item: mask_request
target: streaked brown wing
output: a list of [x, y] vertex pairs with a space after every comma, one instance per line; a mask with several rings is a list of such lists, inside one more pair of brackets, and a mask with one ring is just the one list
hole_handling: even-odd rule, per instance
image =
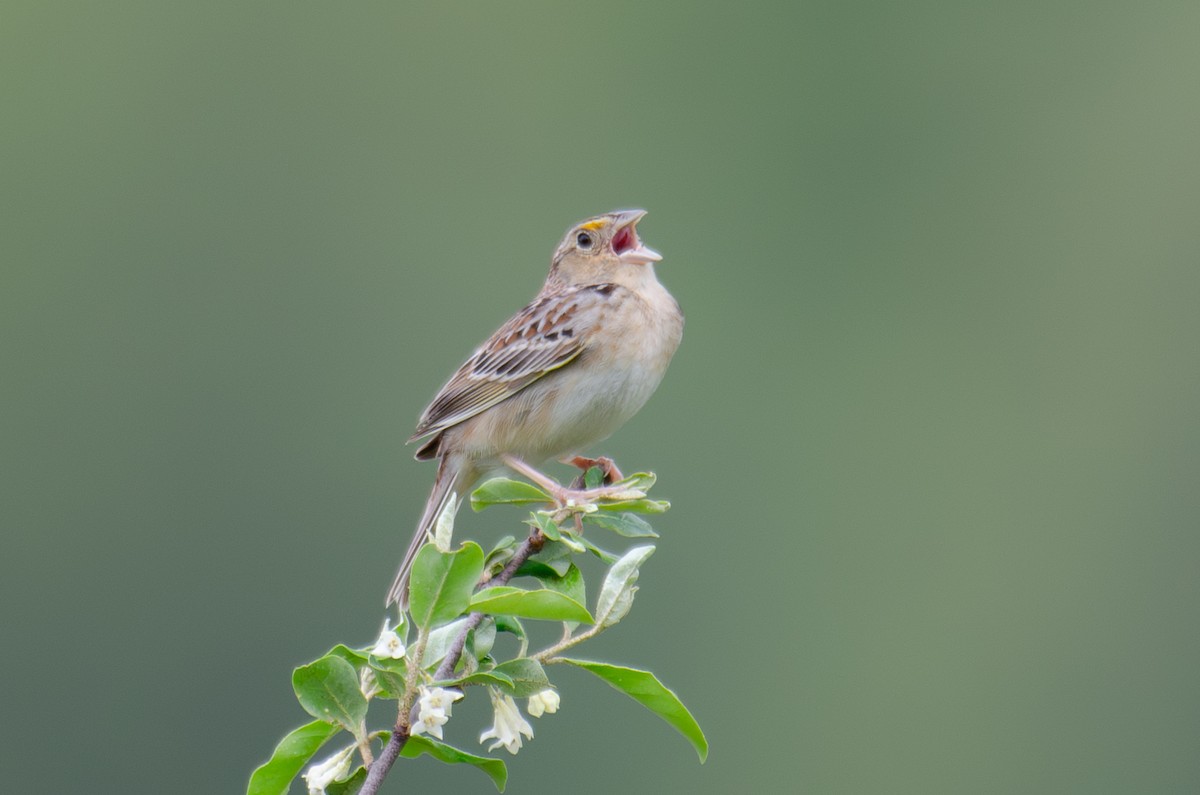
[[[581, 287], [564, 287], [537, 299], [504, 324], [494, 335], [467, 360], [443, 387], [423, 413], [410, 442], [460, 423], [507, 399], [544, 375], [569, 363], [582, 351], [587, 333], [596, 321], [595, 305], [611, 292], [612, 285], [590, 285]], [[608, 287], [607, 293], [598, 291], [597, 287]]]

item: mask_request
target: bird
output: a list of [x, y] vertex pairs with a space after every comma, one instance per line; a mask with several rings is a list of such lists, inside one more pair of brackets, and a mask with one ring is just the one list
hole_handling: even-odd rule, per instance
[[663, 256], [642, 243], [636, 227], [647, 211], [631, 208], [598, 215], [570, 227], [554, 251], [548, 275], [536, 297], [492, 334], [458, 369], [425, 408], [408, 443], [425, 440], [415, 453], [417, 461], [438, 460], [434, 485], [385, 604], [406, 605], [411, 564], [443, 510], [456, 511], [463, 498], [482, 478], [514, 470], [529, 477], [547, 460], [591, 461], [571, 458], [608, 437], [641, 409], [660, 383], [682, 339], [684, 317], [677, 302], [657, 279], [654, 266]]

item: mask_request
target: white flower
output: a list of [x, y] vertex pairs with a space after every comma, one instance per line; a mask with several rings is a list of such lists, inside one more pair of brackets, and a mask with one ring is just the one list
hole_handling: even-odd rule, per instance
[[560, 704], [560, 697], [556, 690], [552, 689], [546, 689], [528, 698], [527, 712], [535, 718], [540, 717], [545, 713], [553, 714], [557, 711]]
[[389, 623], [386, 619], [378, 639], [370, 654], [380, 659], [403, 659], [406, 654], [406, 649], [398, 634], [389, 628]]
[[368, 701], [381, 692], [381, 688], [379, 685], [374, 671], [368, 667], [364, 667], [360, 672], [360, 690], [364, 696]]
[[325, 795], [325, 788], [337, 780], [345, 778], [349, 772], [355, 746], [351, 745], [323, 761], [312, 765], [303, 775], [307, 786], [309, 795]]
[[521, 716], [512, 697], [502, 693], [496, 688], [488, 687], [494, 711], [494, 726], [480, 735], [480, 744], [484, 743], [487, 739], [493, 739], [497, 741], [488, 747], [489, 752], [503, 745], [511, 754], [516, 754], [522, 746], [521, 734], [528, 739], [533, 739], [533, 730], [529, 723]]
[[410, 734], [427, 734], [443, 740], [442, 728], [450, 716], [453, 702], [463, 698], [463, 692], [436, 687], [430, 688], [421, 685], [419, 689], [418, 714], [418, 721], [411, 726]]

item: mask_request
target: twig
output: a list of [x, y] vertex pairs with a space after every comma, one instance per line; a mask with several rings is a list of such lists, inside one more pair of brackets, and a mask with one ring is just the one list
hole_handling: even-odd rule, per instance
[[368, 769], [368, 776], [360, 791], [360, 795], [376, 795], [384, 779], [394, 764], [408, 738], [408, 727], [406, 726], [402, 729], [398, 727], [394, 730], [380, 755]]
[[412, 659], [418, 663], [408, 667], [405, 683], [405, 691], [399, 705], [396, 730], [407, 729], [411, 724], [411, 715], [406, 722], [405, 716], [409, 715], [414, 703], [417, 689], [417, 682], [420, 672], [420, 662], [423, 658], [428, 644], [429, 632], [428, 628], [422, 627], [419, 631]]
[[390, 736], [379, 757], [372, 763], [363, 758], [368, 770], [368, 775], [360, 792], [373, 795], [377, 792], [388, 772], [394, 764], [410, 734], [411, 722], [411, 711], [416, 690], [416, 681], [420, 661], [424, 655], [429, 633], [425, 627], [418, 630], [418, 636], [412, 658], [418, 664], [410, 666], [406, 679], [405, 692], [401, 697], [397, 721]]
[[602, 624], [598, 624], [578, 635], [564, 637], [561, 641], [531, 656], [531, 658], [541, 663], [553, 664], [560, 661], [556, 655], [584, 641], [596, 636], [607, 628]]
[[[358, 795], [376, 795], [383, 781], [396, 761], [409, 736], [413, 705], [406, 710], [402, 708], [393, 732], [379, 757], [369, 766], [367, 778]], [[507, 584], [530, 556], [541, 549], [546, 540], [539, 529], [534, 528], [524, 542], [518, 547], [510, 561], [496, 576], [480, 583], [481, 587]], [[453, 642], [446, 656], [434, 674], [435, 681], [451, 677], [462, 655], [468, 633], [479, 626], [484, 617], [483, 613], [475, 612], [470, 614], [467, 621]], [[411, 692], [405, 694], [402, 704], [412, 705], [414, 687], [410, 682], [405, 688]], [[419, 668], [424, 649], [423, 645], [418, 651], [413, 672]]]
[[364, 734], [363, 738], [358, 741], [358, 749], [365, 765], [368, 767], [373, 764], [374, 758], [371, 747], [370, 737]]

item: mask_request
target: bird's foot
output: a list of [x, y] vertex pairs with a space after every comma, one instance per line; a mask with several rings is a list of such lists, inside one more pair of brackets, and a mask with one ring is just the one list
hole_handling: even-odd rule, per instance
[[[568, 508], [608, 498], [616, 498], [628, 495], [628, 488], [612, 486], [609, 479], [615, 473], [615, 480], [619, 481], [622, 477], [612, 461], [606, 458], [597, 459], [575, 458], [570, 462], [586, 470], [594, 465], [604, 468], [606, 485], [593, 488], [581, 488], [582, 484], [568, 488], [563, 486], [531, 466], [511, 455], [504, 455], [501, 460], [508, 467], [529, 480], [549, 494], [559, 508]], [[581, 461], [588, 463], [586, 467], [582, 466]]]

